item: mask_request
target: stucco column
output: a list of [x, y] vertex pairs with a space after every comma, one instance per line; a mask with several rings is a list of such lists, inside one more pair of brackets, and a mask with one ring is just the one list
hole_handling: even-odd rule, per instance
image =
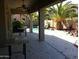
[[6, 26], [6, 30], [7, 34], [6, 32], [7, 37], [7, 41], [12, 40], [12, 24], [11, 13], [11, 9], [9, 5], [7, 0], [5, 0], [5, 14]]
[[5, 14], [5, 10], [4, 6], [5, 8], [4, 0], [0, 0], [0, 48], [2, 45], [2, 48], [6, 41], [6, 31], [7, 33], [6, 28], [6, 21], [5, 17], [6, 19]]
[[8, 43], [7, 42], [11, 37], [11, 12], [9, 7], [8, 2], [7, 0], [0, 0], [0, 45], [2, 45], [2, 46], [7, 44], [4, 43]]
[[44, 36], [45, 38], [44, 31], [44, 9], [45, 8], [39, 10], [39, 41], [43, 41], [45, 39]]
[[32, 14], [29, 15], [30, 19], [30, 31], [32, 34], [33, 30], [32, 32], [33, 26], [32, 15]]

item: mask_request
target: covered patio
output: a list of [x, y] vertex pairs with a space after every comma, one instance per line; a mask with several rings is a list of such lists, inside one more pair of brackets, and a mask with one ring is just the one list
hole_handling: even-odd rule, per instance
[[[11, 59], [77, 59], [78, 55], [77, 57], [77, 52], [78, 52], [76, 47], [73, 47], [75, 46], [71, 43], [63, 40], [60, 40], [62, 39], [55, 36], [47, 35], [45, 35], [44, 26], [44, 9], [49, 6], [53, 5], [60, 2], [62, 2], [65, 0], [37, 0], [39, 1], [35, 0], [0, 0], [0, 19], [1, 17], [0, 24], [0, 53], [1, 57], [0, 58]], [[21, 36], [19, 36], [18, 33], [13, 33], [12, 30], [12, 24], [11, 15], [13, 14], [27, 14], [29, 16], [30, 22], [30, 32], [27, 32], [27, 33], [26, 37], [23, 32]], [[38, 11], [39, 13], [39, 32], [38, 34], [34, 33], [32, 33], [32, 26], [33, 26], [32, 22], [31, 13], [36, 12], [34, 11]], [[66, 48], [66, 53], [65, 51]], [[60, 44], [61, 43], [63, 44]], [[6, 56], [8, 57], [5, 57]]]
[[[15, 40], [12, 40], [10, 41], [11, 45], [7, 47], [1, 48], [0, 49], [0, 54], [2, 55], [9, 56], [4, 59], [8, 59], [10, 55], [10, 58], [13, 59], [78, 59], [78, 49], [74, 46], [72, 42], [67, 41], [62, 38], [57, 37], [55, 34], [50, 35], [52, 34], [47, 34], [47, 32], [51, 32], [54, 33], [54, 32], [49, 30], [45, 30], [45, 41], [40, 41], [39, 43], [38, 39], [39, 41], [38, 33], [33, 33], [27, 32], [27, 36], [26, 37], [24, 33], [23, 32], [21, 36], [18, 35], [18, 33], [14, 34]], [[56, 34], [57, 33], [62, 33], [62, 36], [64, 36], [62, 32], [58, 31], [58, 32], [56, 30]]]
[[20, 0], [16, 1], [12, 0], [1, 0], [0, 3], [0, 9], [1, 7], [0, 13], [0, 17], [1, 19], [0, 26], [1, 27], [0, 30], [1, 28], [0, 33], [1, 31], [0, 36], [1, 38], [0, 42], [1, 40], [0, 45], [2, 41], [3, 42], [7, 40], [10, 40], [12, 35], [12, 24], [11, 15], [14, 14], [28, 14], [30, 18], [30, 32], [32, 32], [32, 24], [31, 13], [35, 12], [36, 11], [40, 12], [39, 13], [39, 39], [40, 41], [44, 40], [44, 9], [49, 6], [52, 5], [56, 4], [57, 3], [65, 1], [63, 0], [54, 0], [56, 1], [52, 0], [47, 1], [49, 0], [42, 0], [44, 1], [40, 0], [41, 1], [37, 0], [39, 1], [33, 0]]

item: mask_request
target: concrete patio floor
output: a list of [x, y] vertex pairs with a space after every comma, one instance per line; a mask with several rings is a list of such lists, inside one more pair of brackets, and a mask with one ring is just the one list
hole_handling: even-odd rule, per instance
[[[66, 33], [61, 32], [63, 31], [57, 31], [45, 30], [45, 41], [43, 41], [39, 42], [38, 39], [39, 41], [38, 37], [38, 33], [37, 32], [33, 33], [29, 33], [28, 31], [26, 38], [24, 35], [24, 33], [20, 36], [19, 37], [17, 33], [16, 37], [15, 42], [12, 46], [12, 54], [11, 58], [14, 59], [23, 59], [24, 57], [23, 53], [21, 52], [23, 51], [22, 42], [26, 43], [26, 59], [78, 59], [78, 48], [77, 48], [73, 45], [74, 41], [75, 40], [67, 41], [69, 40], [67, 36], [65, 36]], [[7, 52], [8, 54], [7, 49], [8, 48], [3, 48], [2, 50], [0, 47], [0, 55], [1, 53], [1, 52], [6, 54]], [[16, 51], [20, 53], [15, 53]], [[5, 49], [5, 53], [4, 51]], [[60, 34], [57, 34], [58, 33]], [[66, 39], [68, 40], [65, 40]]]

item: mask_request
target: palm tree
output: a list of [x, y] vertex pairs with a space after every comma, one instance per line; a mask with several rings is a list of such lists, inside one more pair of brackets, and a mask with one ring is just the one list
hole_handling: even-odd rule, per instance
[[56, 29], [63, 29], [63, 27], [62, 22], [64, 24], [66, 22], [64, 22], [66, 18], [71, 17], [71, 18], [75, 16], [77, 16], [77, 14], [75, 8], [77, 8], [75, 5], [70, 2], [68, 2], [64, 4], [63, 3], [63, 2], [60, 3], [54, 6], [49, 7], [49, 14], [53, 15], [52, 16], [52, 18], [56, 23]]

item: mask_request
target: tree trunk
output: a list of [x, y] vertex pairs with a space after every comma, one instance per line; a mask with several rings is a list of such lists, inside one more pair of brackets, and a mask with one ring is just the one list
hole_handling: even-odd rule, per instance
[[58, 30], [62, 30], [63, 28], [63, 26], [61, 22], [57, 22], [56, 25], [56, 29]]

